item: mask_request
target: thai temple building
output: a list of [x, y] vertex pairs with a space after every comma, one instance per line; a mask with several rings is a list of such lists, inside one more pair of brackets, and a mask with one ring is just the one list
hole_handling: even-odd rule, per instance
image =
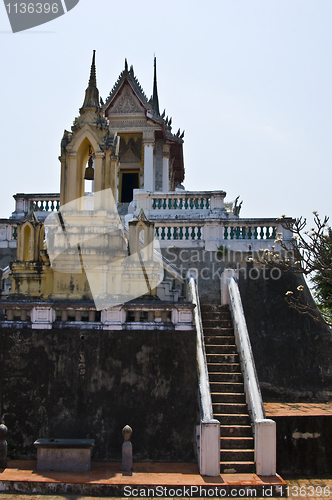
[[70, 130], [64, 130], [59, 158], [61, 168], [60, 193], [43, 194], [15, 193], [15, 210], [9, 218], [0, 219], [0, 267], [1, 271], [0, 328], [2, 369], [0, 373], [0, 416], [12, 435], [10, 450], [12, 458], [35, 458], [34, 441], [38, 438], [95, 439], [93, 461], [116, 461], [121, 459], [122, 429], [128, 423], [133, 429], [134, 460], [197, 462], [201, 474], [216, 476], [223, 472], [256, 472], [263, 475], [306, 469], [306, 458], [297, 458], [293, 427], [266, 414], [264, 404], [270, 401], [327, 401], [332, 397], [329, 358], [332, 345], [326, 328], [288, 308], [284, 298], [286, 290], [304, 283], [303, 277], [283, 275], [278, 268], [267, 269], [254, 262], [260, 249], [281, 249], [275, 241], [278, 235], [285, 243], [293, 237], [276, 218], [241, 218], [239, 199], [227, 202], [225, 190], [189, 191], [184, 189], [185, 171], [183, 155], [184, 131], [172, 132], [172, 121], [159, 105], [155, 59], [152, 95], [148, 100], [128, 60], [105, 101], [98, 93], [94, 50], [89, 82], [80, 111]]

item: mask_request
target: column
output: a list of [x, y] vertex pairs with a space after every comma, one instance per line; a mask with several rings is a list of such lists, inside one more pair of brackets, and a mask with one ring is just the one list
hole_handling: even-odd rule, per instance
[[107, 210], [107, 205], [105, 189], [105, 168], [103, 168], [104, 154], [103, 152], [96, 152], [94, 162], [94, 210]]
[[153, 169], [154, 159], [154, 131], [146, 133], [143, 133], [144, 155], [144, 191], [153, 192], [154, 190], [154, 173]]
[[164, 143], [163, 147], [163, 151], [162, 153], [163, 157], [162, 168], [163, 168], [162, 173], [162, 191], [164, 192], [168, 192], [169, 190], [169, 166], [170, 150], [170, 146]]
[[69, 153], [69, 165], [67, 169], [64, 174], [63, 183], [60, 190], [61, 196], [64, 199], [60, 201], [61, 205], [67, 204], [71, 202], [70, 209], [80, 209], [79, 202], [80, 195], [78, 191], [77, 174], [77, 153]]

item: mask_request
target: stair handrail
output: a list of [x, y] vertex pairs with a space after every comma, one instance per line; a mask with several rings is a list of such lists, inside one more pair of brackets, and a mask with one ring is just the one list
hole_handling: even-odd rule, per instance
[[252, 421], [255, 446], [255, 453], [256, 473], [262, 475], [276, 475], [276, 424], [273, 420], [265, 418], [265, 412], [253, 355], [238, 284], [235, 278], [232, 270], [225, 270], [224, 282], [227, 286], [228, 294], [224, 294], [222, 289], [222, 298], [229, 303], [232, 316], [236, 343], [240, 359], [243, 376], [247, 402]]
[[188, 291], [191, 302], [195, 305], [194, 314], [194, 322], [196, 329], [196, 350], [197, 364], [198, 386], [199, 392], [200, 414], [202, 421], [207, 421], [213, 419], [213, 410], [208, 374], [203, 330], [199, 297], [197, 284], [194, 278], [190, 276], [188, 283]]
[[204, 338], [198, 289], [196, 279], [192, 276], [188, 278], [188, 297], [195, 306], [193, 313], [196, 330], [196, 354], [200, 416], [200, 423], [197, 427], [197, 450], [199, 470], [201, 475], [212, 476], [220, 476], [220, 424], [218, 420], [214, 419], [207, 365]]
[[253, 422], [259, 419], [265, 419], [265, 413], [255, 365], [250, 341], [238, 285], [234, 277], [230, 277], [228, 284], [230, 299], [230, 306], [234, 324], [234, 329], [235, 337], [238, 341], [238, 347], [241, 360], [243, 374], [248, 390], [249, 398], [248, 405], [249, 409], [252, 413], [252, 418]]
[[6, 279], [9, 275], [10, 271], [10, 267], [8, 266], [4, 267], [6, 268], [0, 269], [0, 273], [1, 279], [2, 280]]

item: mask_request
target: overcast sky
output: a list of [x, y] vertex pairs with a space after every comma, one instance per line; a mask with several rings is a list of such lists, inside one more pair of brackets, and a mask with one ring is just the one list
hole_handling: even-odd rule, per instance
[[9, 217], [14, 208], [13, 193], [59, 192], [60, 144], [64, 129], [69, 130], [83, 102], [88, 81], [93, 48], [96, 49], [97, 79], [100, 94], [105, 100], [123, 67], [127, 58], [148, 97], [152, 94], [153, 56], [157, 56], [158, 85], [160, 109], [173, 118], [173, 132], [184, 129], [185, 188], [192, 190], [226, 190], [228, 202], [239, 195], [243, 198], [242, 217], [310, 216], [314, 209], [322, 215], [332, 215], [331, 204], [332, 176], [331, 172], [332, 88], [331, 62], [332, 34], [332, 0], [207, 0], [199, 2], [194, 0], [142, 1], [80, 0], [78, 5], [65, 15], [45, 25], [12, 35], [4, 4], [0, 6], [1, 80], [1, 182], [0, 217]]

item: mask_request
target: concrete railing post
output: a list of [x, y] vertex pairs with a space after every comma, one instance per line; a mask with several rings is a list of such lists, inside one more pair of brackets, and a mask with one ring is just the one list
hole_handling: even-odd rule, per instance
[[7, 447], [6, 436], [8, 431], [7, 427], [3, 424], [1, 424], [0, 427], [0, 469], [4, 469], [7, 468]]
[[132, 433], [132, 428], [128, 425], [127, 425], [123, 428], [122, 433], [124, 438], [124, 442], [122, 446], [122, 471], [127, 472], [131, 472], [132, 470], [133, 459], [132, 458], [132, 444], [130, 440]]
[[134, 196], [137, 202], [137, 206], [135, 212], [135, 213], [139, 213], [142, 208], [147, 216], [151, 210], [152, 202], [151, 196], [148, 192], [141, 190], [135, 189], [133, 193]]
[[200, 460], [200, 474], [204, 476], [219, 476], [220, 472], [220, 421], [213, 419], [209, 421], [201, 421], [200, 428], [200, 452], [199, 456]]
[[228, 283], [230, 278], [233, 277], [237, 280], [238, 280], [238, 274], [239, 274], [237, 269], [231, 269], [229, 268], [224, 270], [221, 276], [221, 284], [220, 282], [221, 290], [221, 305], [226, 305], [230, 303], [229, 290]]
[[276, 474], [276, 422], [270, 419], [261, 419], [255, 421], [255, 451], [256, 473], [259, 475], [268, 476]]
[[210, 204], [212, 212], [220, 212], [224, 211], [225, 213], [224, 200], [226, 193], [223, 191], [214, 191], [212, 195], [211, 193]]

